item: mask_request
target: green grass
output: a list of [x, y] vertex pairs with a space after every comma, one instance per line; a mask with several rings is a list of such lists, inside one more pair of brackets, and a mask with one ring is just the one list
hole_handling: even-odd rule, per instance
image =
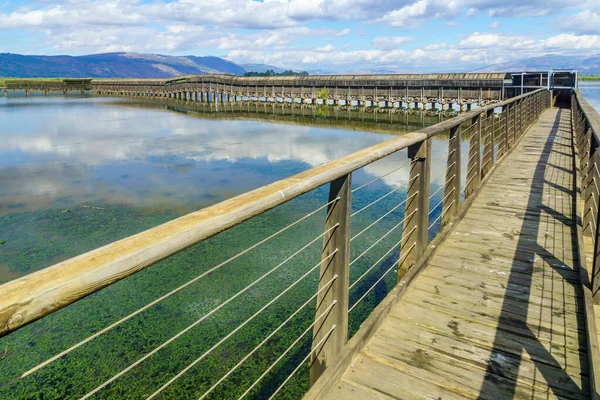
[[582, 81], [600, 81], [600, 75], [579, 75], [579, 80]]

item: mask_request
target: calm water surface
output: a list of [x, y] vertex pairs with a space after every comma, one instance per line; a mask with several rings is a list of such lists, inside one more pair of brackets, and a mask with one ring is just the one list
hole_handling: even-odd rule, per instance
[[[91, 97], [15, 97], [0, 101], [0, 284], [207, 206], [381, 142], [438, 119], [396, 114], [350, 115], [334, 111], [304, 116], [281, 116], [274, 107], [210, 112], [175, 102], [167, 103]], [[79, 398], [207, 313], [285, 259], [323, 231], [323, 211], [309, 219], [166, 300], [23, 380], [20, 374], [213, 267], [327, 202], [326, 186], [283, 205], [140, 272], [0, 340], [0, 398]], [[352, 305], [387, 272], [387, 278], [379, 282], [349, 317], [352, 333], [394, 284], [403, 207], [397, 207], [405, 197], [409, 171], [406, 151], [401, 151], [352, 174], [355, 187], [400, 166], [404, 167], [354, 194], [353, 209], [357, 210], [394, 189], [400, 189], [352, 219], [353, 235], [389, 211], [389, 216], [352, 242], [352, 259], [365, 252], [351, 269]], [[98, 398], [145, 398], [319, 261], [321, 240], [316, 242], [251, 291], [230, 304], [134, 370], [99, 393]], [[261, 316], [165, 391], [163, 398], [197, 398], [242, 357], [316, 291], [318, 276], [313, 273]], [[240, 395], [314, 319], [314, 305], [308, 307], [285, 329], [209, 397], [217, 399]], [[267, 398], [309, 351], [309, 336], [272, 371], [248, 398]], [[434, 140], [431, 205], [438, 204], [444, 192], [436, 191], [444, 180], [447, 139]], [[297, 398], [308, 388], [307, 368], [303, 368], [281, 393], [280, 398]], [[394, 233], [374, 245], [386, 232]], [[441, 211], [433, 209], [431, 220]]]
[[76, 207], [83, 203], [112, 203], [130, 206], [190, 211], [266, 184], [390, 138], [384, 134], [252, 121], [200, 119], [158, 109], [147, 109], [123, 105], [123, 100], [92, 98], [33, 97], [4, 100], [0, 102], [0, 215], [56, 207]]
[[585, 81], [579, 83], [579, 89], [584, 95], [588, 102], [600, 113], [600, 82], [592, 81], [587, 82]]

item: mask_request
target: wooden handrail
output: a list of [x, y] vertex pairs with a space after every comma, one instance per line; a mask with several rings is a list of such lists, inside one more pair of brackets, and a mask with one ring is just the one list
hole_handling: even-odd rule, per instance
[[547, 89], [539, 89], [532, 92], [468, 112], [446, 121], [367, 148], [352, 154], [195, 212], [33, 273], [0, 286], [0, 337], [141, 270], [204, 240], [266, 211], [326, 184], [350, 174], [354, 171], [391, 154], [422, 142], [496, 108], [519, 102]]
[[582, 177], [582, 196], [584, 203], [583, 222], [583, 234], [592, 237], [594, 245], [591, 280], [591, 291], [596, 304], [600, 304], [600, 230], [598, 226], [600, 222], [599, 214], [600, 210], [600, 150], [600, 140], [598, 136], [600, 132], [600, 114], [589, 104], [580, 91], [576, 90], [572, 94], [571, 101], [573, 129], [580, 160], [580, 169]]
[[[600, 280], [599, 273], [600, 267], [599, 246], [598, 239], [600, 235], [598, 214], [599, 210], [598, 203], [600, 174], [597, 168], [600, 164], [600, 142], [598, 136], [600, 132], [600, 116], [596, 110], [590, 106], [579, 90], [573, 90], [571, 97], [571, 120], [576, 152], [579, 159], [579, 168], [574, 168], [575, 178], [580, 190], [576, 190], [576, 214], [578, 222], [577, 231], [577, 241], [579, 272], [583, 295], [583, 304], [587, 337], [587, 344], [588, 374], [590, 382], [590, 398], [595, 400], [600, 399], [598, 387], [600, 383], [600, 353], [598, 345], [597, 329], [594, 303], [600, 303]], [[587, 255], [591, 255], [591, 277], [588, 271]], [[584, 235], [591, 238], [584, 240]], [[582, 201], [584, 206], [582, 211], [581, 205]]]

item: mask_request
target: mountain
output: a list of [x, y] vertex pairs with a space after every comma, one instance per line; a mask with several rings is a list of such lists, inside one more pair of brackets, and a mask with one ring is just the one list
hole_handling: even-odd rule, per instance
[[121, 53], [109, 53], [80, 56], [59, 56], [25, 55], [6, 53], [0, 53], [0, 77], [89, 77], [108, 78], [112, 77], [151, 78], [170, 77], [178, 75], [213, 73], [224, 73], [242, 75], [246, 72], [244, 68], [230, 61], [218, 57], [172, 56], [155, 54], [129, 53], [119, 52]]
[[580, 74], [600, 74], [600, 54], [583, 56], [565, 56], [549, 54], [544, 56], [510, 61], [505, 63], [495, 64], [477, 70], [474, 72], [523, 71], [546, 71], [550, 69], [573, 69], [578, 70]]

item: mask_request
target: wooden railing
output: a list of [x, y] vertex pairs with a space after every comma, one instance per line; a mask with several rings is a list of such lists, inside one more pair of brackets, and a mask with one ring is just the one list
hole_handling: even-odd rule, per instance
[[[322, 207], [327, 209], [324, 233], [315, 238], [324, 240], [321, 257], [319, 286], [316, 293], [317, 306], [313, 329], [312, 350], [309, 354], [311, 382], [315, 382], [348, 341], [348, 313], [355, 305], [349, 307], [349, 274], [351, 237], [350, 233], [351, 217], [353, 172], [378, 160], [404, 149], [408, 150], [410, 169], [407, 194], [403, 219], [399, 261], [395, 264], [398, 280], [403, 278], [427, 251], [430, 228], [439, 221], [443, 229], [454, 222], [461, 208], [461, 202], [476, 193], [486, 175], [490, 174], [495, 163], [510, 151], [525, 131], [551, 103], [551, 94], [545, 88], [465, 113], [444, 122], [393, 139], [209, 207], [39, 271], [0, 286], [0, 337], [5, 335], [204, 240], [268, 210], [329, 183], [329, 201]], [[448, 131], [448, 146], [441, 212], [436, 221], [430, 222], [430, 185], [432, 162], [432, 138]], [[122, 321], [161, 301], [167, 294], [82, 342], [91, 340]], [[89, 397], [144, 360], [146, 356], [83, 397]], [[461, 138], [464, 134], [470, 138], [468, 157], [464, 163], [461, 155]], [[34, 368], [39, 369], [65, 354], [81, 343]], [[461, 186], [462, 168], [466, 168], [466, 186]], [[262, 312], [270, 303], [257, 312]]]
[[572, 121], [574, 134], [579, 157], [581, 176], [581, 197], [584, 203], [584, 208], [582, 216], [583, 234], [591, 239], [593, 248], [593, 258], [591, 268], [591, 290], [595, 304], [600, 304], [600, 244], [598, 239], [600, 235], [599, 225], [600, 179], [600, 138], [600, 116], [595, 109], [591, 107], [579, 91], [573, 91], [571, 98]]

